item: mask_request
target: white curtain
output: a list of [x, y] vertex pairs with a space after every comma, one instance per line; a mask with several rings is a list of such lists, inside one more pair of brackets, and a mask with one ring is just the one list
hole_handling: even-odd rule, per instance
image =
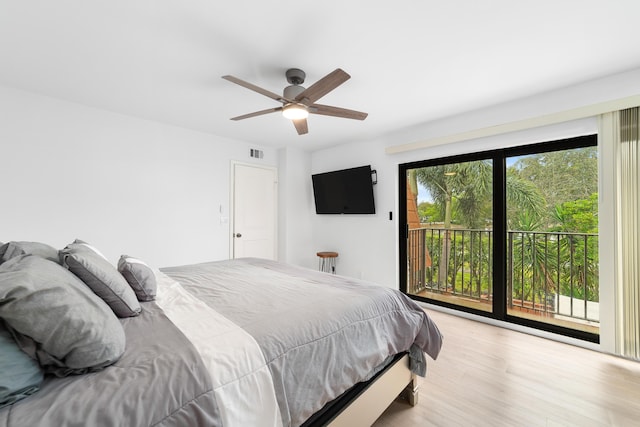
[[616, 167], [615, 176], [616, 189], [615, 200], [615, 246], [616, 296], [616, 352], [623, 356], [640, 360], [640, 166], [639, 107], [604, 114], [601, 122], [609, 123], [606, 137], [613, 144]]

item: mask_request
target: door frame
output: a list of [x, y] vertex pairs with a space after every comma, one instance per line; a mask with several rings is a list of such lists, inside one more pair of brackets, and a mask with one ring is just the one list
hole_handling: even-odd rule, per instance
[[[236, 166], [242, 166], [270, 170], [274, 172], [276, 185], [278, 182], [278, 168], [274, 166], [263, 165], [233, 160], [230, 161], [230, 188], [229, 195], [230, 199], [229, 204], [229, 227], [228, 231], [229, 247], [229, 259], [234, 259], [235, 229], [235, 172]], [[279, 195], [278, 190], [278, 185], [275, 186], [274, 193], [274, 229], [274, 249], [275, 259], [278, 260], [278, 199]]]

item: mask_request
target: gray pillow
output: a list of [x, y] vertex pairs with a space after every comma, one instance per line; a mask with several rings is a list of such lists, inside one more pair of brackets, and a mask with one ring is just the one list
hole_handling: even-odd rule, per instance
[[125, 334], [120, 322], [106, 304], [75, 276], [58, 264], [33, 255], [21, 255], [0, 265], [0, 316], [12, 331], [20, 347], [39, 362], [47, 371], [61, 375], [86, 372], [102, 368], [117, 361], [125, 349]]
[[38, 391], [44, 378], [44, 373], [36, 361], [31, 358], [18, 347], [10, 332], [6, 328], [3, 321], [0, 318], [0, 371], [2, 374], [0, 377], [0, 408], [10, 405]]
[[5, 244], [0, 244], [0, 264], [7, 261], [12, 258], [20, 255], [29, 254], [37, 255], [57, 263], [60, 263], [57, 249], [47, 244], [36, 242], [13, 241]]
[[146, 264], [140, 260], [123, 254], [118, 261], [118, 270], [126, 280], [134, 291], [139, 301], [151, 301], [155, 299], [156, 295], [157, 285], [155, 275], [152, 269]]
[[141, 311], [141, 307], [133, 291], [125, 279], [114, 266], [109, 263], [103, 256], [89, 245], [83, 242], [78, 244], [74, 242], [60, 251], [61, 257], [65, 266], [107, 303], [118, 317], [128, 317], [137, 316]]

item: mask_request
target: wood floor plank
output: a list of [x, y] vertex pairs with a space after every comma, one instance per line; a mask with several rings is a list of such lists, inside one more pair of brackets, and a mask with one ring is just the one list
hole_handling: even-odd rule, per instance
[[418, 406], [412, 407], [404, 402], [394, 402], [376, 422], [375, 427], [448, 426], [484, 426], [569, 427], [640, 426], [640, 363], [582, 348], [482, 323], [441, 312], [428, 310], [430, 316], [436, 321], [444, 336], [443, 349], [437, 361], [429, 360], [427, 378], [419, 378], [420, 394]]

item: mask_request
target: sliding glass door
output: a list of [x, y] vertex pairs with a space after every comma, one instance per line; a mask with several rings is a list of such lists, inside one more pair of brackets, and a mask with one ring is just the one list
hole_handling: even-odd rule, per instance
[[598, 341], [598, 271], [597, 158], [596, 135], [581, 137], [526, 146], [400, 165], [401, 242], [401, 286], [406, 293], [416, 299], [593, 341]]

